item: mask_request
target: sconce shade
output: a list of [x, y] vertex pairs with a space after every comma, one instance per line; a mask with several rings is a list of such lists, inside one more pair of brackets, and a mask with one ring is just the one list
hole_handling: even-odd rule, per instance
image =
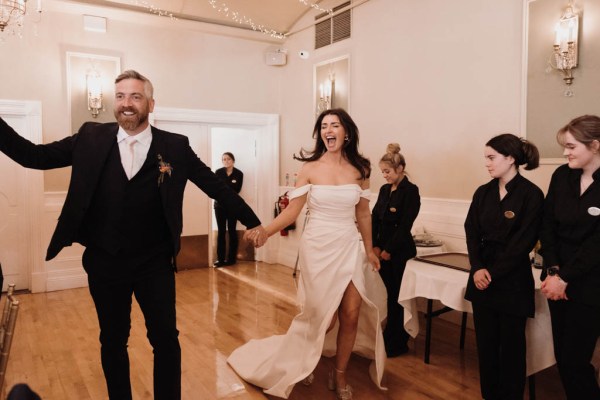
[[[562, 73], [564, 81], [566, 85], [571, 85], [574, 78], [572, 73], [572, 69], [576, 68], [578, 64], [578, 44], [579, 22], [579, 16], [574, 10], [570, 1], [565, 12], [555, 26], [554, 45], [553, 43], [554, 52], [550, 64], [552, 68]], [[569, 88], [565, 93], [566, 96], [572, 96], [573, 92]]]
[[555, 27], [555, 39], [554, 46], [558, 46], [560, 53], [569, 52], [569, 44], [572, 44], [572, 54], [568, 61], [568, 65], [563, 66], [573, 68], [577, 66], [578, 59], [577, 55], [579, 23], [579, 15], [574, 12], [572, 7], [570, 4], [563, 15]]
[[334, 102], [335, 86], [335, 73], [331, 72], [327, 78], [324, 83], [319, 84], [319, 99], [317, 103], [316, 111], [316, 115], [319, 116], [322, 112], [331, 108]]
[[87, 74], [86, 78], [87, 88], [88, 110], [91, 111], [92, 117], [95, 118], [98, 116], [100, 111], [103, 111], [102, 98], [102, 82], [100, 74], [95, 70], [93, 70]]

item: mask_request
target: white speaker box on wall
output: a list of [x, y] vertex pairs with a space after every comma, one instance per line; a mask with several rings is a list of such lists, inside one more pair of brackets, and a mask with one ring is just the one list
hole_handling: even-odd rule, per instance
[[267, 52], [265, 55], [265, 60], [267, 65], [276, 66], [280, 66], [285, 65], [287, 61], [287, 57], [286, 53], [282, 52]]

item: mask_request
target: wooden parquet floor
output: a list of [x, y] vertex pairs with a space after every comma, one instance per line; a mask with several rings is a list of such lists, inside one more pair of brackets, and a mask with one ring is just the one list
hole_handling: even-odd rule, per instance
[[[182, 387], [184, 400], [213, 399], [275, 399], [263, 394], [261, 390], [241, 380], [226, 363], [227, 356], [237, 347], [250, 339], [284, 333], [298, 309], [294, 303], [296, 288], [291, 269], [278, 265], [244, 262], [235, 266], [219, 269], [205, 268], [182, 271], [177, 274], [177, 307], [182, 353]], [[36, 294], [19, 294], [20, 307], [4, 388], [9, 388], [15, 383], [26, 382], [45, 400], [98, 400], [107, 398], [99, 354], [98, 327], [95, 311], [87, 287], [62, 291]], [[423, 363], [424, 333], [411, 341], [409, 354], [387, 360], [385, 380], [389, 390], [384, 392], [377, 389], [367, 376], [369, 361], [356, 356], [351, 359], [348, 375], [355, 391], [355, 399], [365, 400], [480, 399], [474, 332], [468, 329], [464, 351], [459, 349], [459, 327], [438, 318], [434, 323], [431, 364]], [[152, 399], [152, 352], [147, 340], [142, 314], [134, 300], [129, 351], [134, 400]], [[289, 399], [304, 400], [336, 399], [333, 393], [327, 390], [326, 377], [333, 364], [332, 359], [322, 358], [315, 372], [316, 378], [311, 386], [296, 385]], [[537, 374], [537, 400], [557, 400], [564, 398], [555, 367]]]

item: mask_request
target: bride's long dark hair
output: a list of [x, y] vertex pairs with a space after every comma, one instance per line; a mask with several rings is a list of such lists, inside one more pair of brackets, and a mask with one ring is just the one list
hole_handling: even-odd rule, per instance
[[343, 109], [337, 108], [323, 111], [318, 117], [313, 130], [313, 137], [315, 140], [315, 147], [311, 152], [301, 148], [299, 155], [294, 154], [293, 158], [297, 160], [305, 162], [318, 160], [327, 151], [325, 145], [320, 135], [322, 121], [326, 115], [334, 115], [338, 117], [349, 139], [344, 141], [344, 145], [342, 149], [342, 154], [360, 173], [361, 179], [369, 179], [371, 171], [371, 165], [369, 159], [364, 157], [358, 150], [359, 138], [359, 132], [358, 128], [348, 113]]

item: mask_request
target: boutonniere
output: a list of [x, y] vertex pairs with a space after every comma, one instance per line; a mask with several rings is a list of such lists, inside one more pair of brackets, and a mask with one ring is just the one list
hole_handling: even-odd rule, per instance
[[161, 183], [163, 183], [165, 174], [167, 174], [170, 178], [173, 168], [168, 162], [165, 162], [160, 154], [159, 153], [157, 157], [158, 159], [158, 165], [160, 174], [158, 178], [158, 185], [160, 186]]

